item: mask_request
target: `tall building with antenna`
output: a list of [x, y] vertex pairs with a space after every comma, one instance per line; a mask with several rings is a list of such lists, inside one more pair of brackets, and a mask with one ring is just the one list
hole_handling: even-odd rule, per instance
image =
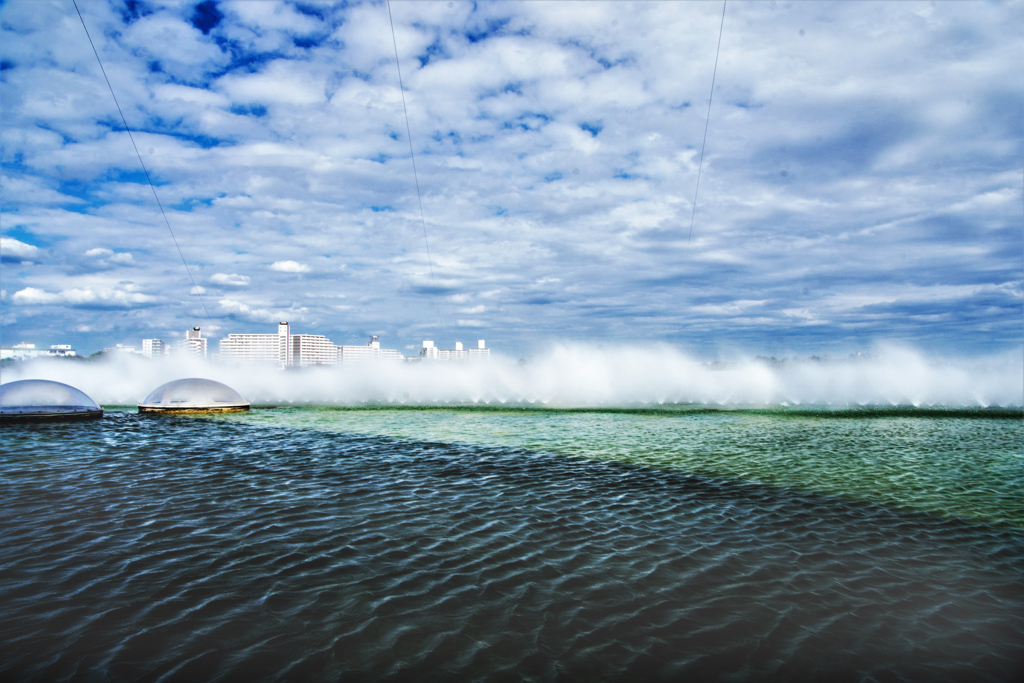
[[275, 364], [279, 367], [303, 367], [323, 365], [335, 365], [350, 366], [376, 360], [403, 360], [402, 354], [396, 350], [382, 349], [376, 335], [366, 346], [337, 346], [324, 335], [292, 334], [289, 322], [280, 322], [277, 334], [231, 334], [220, 340], [220, 360], [225, 362], [240, 361], [251, 363]]
[[290, 326], [288, 322], [283, 321], [279, 323], [277, 334], [230, 334], [219, 342], [220, 361], [240, 360], [252, 363], [273, 364], [283, 367], [291, 365], [293, 356], [291, 342]]
[[185, 331], [185, 338], [178, 341], [178, 346], [181, 351], [194, 354], [205, 358], [207, 355], [207, 338], [202, 337], [200, 327], [193, 327], [192, 330]]

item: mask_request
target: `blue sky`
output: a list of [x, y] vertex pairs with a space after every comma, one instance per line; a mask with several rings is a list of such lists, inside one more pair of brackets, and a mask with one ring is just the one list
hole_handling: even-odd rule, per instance
[[212, 320], [208, 320], [153, 199], [71, 1], [9, 0], [0, 7], [2, 58], [2, 342], [73, 343], [83, 353], [148, 337], [174, 339], [195, 324], [215, 338], [231, 332], [274, 331], [277, 320], [289, 320], [296, 332], [325, 334], [337, 343], [363, 343], [369, 333], [404, 351], [429, 338], [444, 347], [480, 339], [520, 356], [556, 340], [668, 342], [709, 357], [732, 350], [771, 354], [844, 354], [888, 341], [951, 353], [983, 353], [1021, 344], [1024, 315], [1024, 219], [1022, 134], [1024, 2], [730, 2], [727, 9], [692, 241], [687, 241], [722, 5], [715, 2], [393, 2], [392, 7], [431, 256], [427, 261], [386, 4], [254, 2], [92, 2], [79, 4]]

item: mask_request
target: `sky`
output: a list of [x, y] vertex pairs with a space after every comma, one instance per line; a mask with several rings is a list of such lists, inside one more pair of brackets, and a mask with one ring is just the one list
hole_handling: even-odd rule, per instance
[[[324, 334], [337, 344], [361, 344], [376, 333], [384, 346], [412, 354], [426, 338], [445, 348], [482, 339], [498, 352], [525, 356], [556, 343], [669, 344], [693, 354], [844, 355], [889, 342], [947, 354], [993, 354], [1022, 345], [1024, 322], [1024, 2], [728, 2], [696, 2], [391, 2], [394, 42], [386, 3], [79, 1], [79, 7], [174, 233], [168, 231], [71, 0], [8, 0], [0, 6], [2, 187], [0, 304], [2, 343], [73, 344], [82, 354], [151, 337], [174, 342], [195, 325], [213, 339], [232, 333], [272, 332], [286, 319], [295, 333]], [[422, 204], [421, 214], [407, 130], [411, 134]]]

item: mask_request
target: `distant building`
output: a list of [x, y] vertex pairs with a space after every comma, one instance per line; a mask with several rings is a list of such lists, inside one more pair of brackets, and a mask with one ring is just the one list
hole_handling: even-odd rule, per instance
[[428, 360], [435, 360], [439, 359], [439, 349], [436, 348], [432, 340], [423, 340], [422, 347], [419, 353], [420, 358]]
[[46, 349], [36, 349], [35, 344], [26, 342], [21, 342], [11, 347], [0, 350], [0, 359], [11, 359], [22, 360], [49, 355]]
[[191, 353], [204, 358], [207, 356], [207, 339], [202, 337], [200, 327], [195, 327], [185, 332], [185, 338], [178, 342], [179, 349], [187, 353]]
[[219, 345], [219, 354], [222, 361], [240, 360], [251, 363], [276, 364], [281, 367], [291, 366], [292, 352], [292, 347], [290, 343], [290, 327], [288, 322], [280, 322], [277, 334], [229, 334], [227, 338], [221, 339]]
[[49, 350], [41, 349], [37, 349], [33, 343], [22, 342], [9, 348], [0, 349], [0, 359], [24, 359], [38, 357], [71, 357], [76, 356], [75, 350], [69, 345], [51, 345]]
[[104, 354], [122, 353], [137, 354], [141, 353], [136, 346], [117, 344], [115, 346], [102, 349]]
[[162, 357], [169, 354], [170, 349], [161, 339], [142, 339], [142, 354], [150, 358], [155, 358]]
[[485, 340], [478, 340], [476, 348], [471, 348], [464, 351], [464, 358], [474, 360], [489, 359], [490, 353], [490, 349], [486, 347]]
[[275, 364], [281, 367], [304, 367], [320, 365], [334, 365], [351, 366], [378, 359], [400, 359], [404, 358], [397, 350], [381, 349], [376, 336], [365, 346], [337, 346], [323, 335], [291, 334], [289, 322], [280, 322], [277, 334], [230, 334], [220, 341], [220, 359], [226, 362], [237, 360], [253, 363]]
[[290, 340], [291, 360], [290, 365], [301, 367], [316, 365], [336, 365], [339, 361], [339, 355], [336, 346], [323, 335], [312, 335], [302, 334], [300, 335], [291, 335]]
[[440, 349], [436, 348], [433, 341], [424, 341], [419, 355], [422, 359], [427, 360], [457, 361], [466, 360], [477, 360], [490, 357], [490, 349], [486, 348], [485, 340], [478, 340], [477, 348], [464, 349], [462, 342], [455, 342], [455, 349]]
[[351, 367], [381, 360], [390, 360], [401, 361], [405, 358], [399, 351], [391, 349], [381, 349], [378, 337], [374, 334], [368, 343], [362, 346], [337, 346], [338, 363], [345, 367]]

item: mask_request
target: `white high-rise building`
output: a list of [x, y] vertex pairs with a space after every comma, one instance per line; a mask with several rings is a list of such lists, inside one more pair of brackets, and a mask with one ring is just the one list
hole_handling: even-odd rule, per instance
[[312, 335], [303, 334], [291, 336], [290, 350], [291, 354], [291, 365], [302, 367], [316, 365], [336, 365], [339, 361], [338, 348], [327, 338], [322, 335]]
[[435, 360], [439, 359], [439, 349], [436, 348], [432, 340], [424, 340], [419, 354], [421, 358], [429, 360]]
[[161, 339], [142, 339], [142, 352], [146, 357], [153, 358], [163, 357], [169, 352], [169, 348]]
[[282, 367], [291, 366], [293, 362], [292, 348], [290, 342], [290, 326], [288, 322], [284, 321], [279, 323], [277, 337], [278, 335], [279, 355], [279, 362]]
[[397, 350], [381, 349], [376, 335], [366, 346], [336, 346], [324, 335], [291, 334], [289, 323], [280, 322], [277, 334], [230, 334], [220, 341], [220, 359], [229, 362], [234, 359], [250, 362], [274, 363], [281, 367], [303, 367], [319, 365], [334, 365], [351, 366], [379, 359], [400, 360], [404, 358]]
[[184, 339], [178, 342], [179, 349], [188, 353], [192, 353], [205, 358], [207, 354], [207, 339], [202, 337], [200, 327], [195, 327], [191, 330], [186, 331]]
[[292, 357], [292, 348], [290, 342], [290, 327], [288, 322], [280, 322], [277, 334], [230, 334], [219, 342], [220, 359], [225, 362], [234, 359], [256, 363], [275, 364], [281, 367], [290, 366]]

